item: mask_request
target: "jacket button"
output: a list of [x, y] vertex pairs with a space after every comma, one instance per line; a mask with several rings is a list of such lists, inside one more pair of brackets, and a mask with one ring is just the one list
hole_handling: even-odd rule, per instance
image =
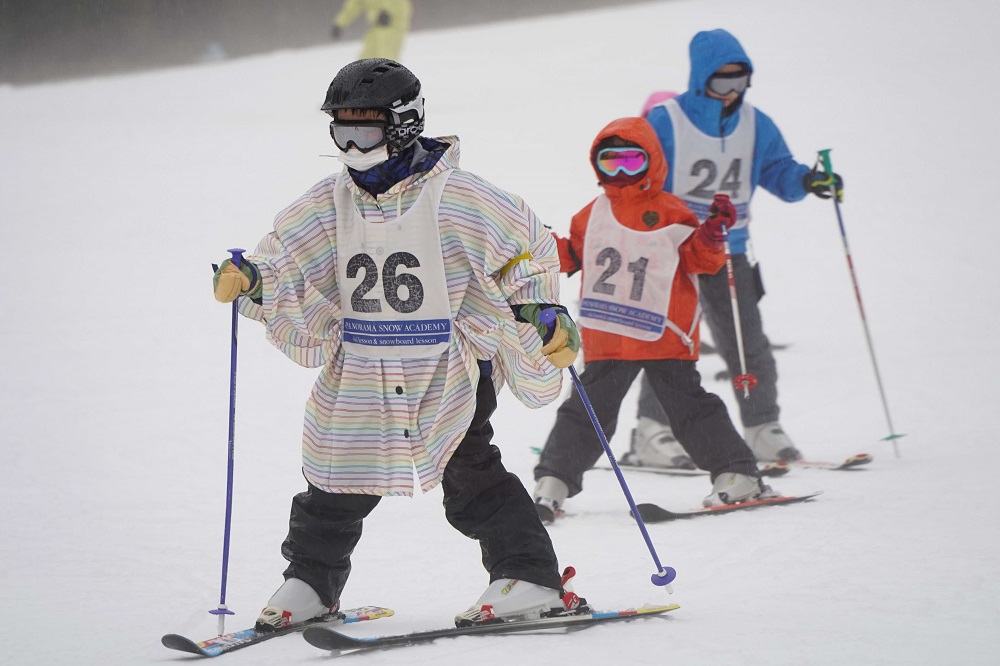
[[401, 386], [397, 386], [395, 389], [396, 394], [399, 395], [403, 394], [403, 390]]
[[403, 433], [404, 435], [404, 437], [408, 438], [409, 436], [409, 431], [408, 429], [404, 429]]

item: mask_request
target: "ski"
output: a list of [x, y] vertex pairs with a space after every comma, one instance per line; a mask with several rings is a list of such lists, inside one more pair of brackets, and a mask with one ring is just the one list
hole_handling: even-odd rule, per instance
[[[690, 469], [671, 467], [657, 467], [628, 464], [618, 461], [618, 465], [621, 470], [625, 470], [638, 472], [672, 476], [703, 476], [709, 474], [709, 472], [698, 468]], [[597, 466], [593, 469], [601, 469], [609, 471], [614, 471], [610, 466]]]
[[[696, 469], [668, 468], [631, 465], [623, 464], [619, 461], [619, 468], [623, 470], [671, 476], [704, 476], [710, 474], [706, 470]], [[778, 464], [769, 464], [760, 468], [760, 476], [776, 477], [783, 476], [792, 470], [790, 466]], [[603, 469], [609, 471], [614, 471], [611, 467], [598, 466], [593, 469]]]
[[760, 467], [761, 476], [780, 476], [792, 468], [838, 470], [854, 470], [872, 462], [873, 456], [866, 453], [861, 453], [849, 457], [841, 462], [810, 461], [806, 460], [792, 461], [787, 462], [783, 461], [768, 463]]
[[595, 611], [529, 620], [505, 622], [501, 621], [465, 627], [458, 627], [378, 637], [351, 637], [327, 627], [313, 627], [306, 629], [303, 635], [306, 641], [318, 648], [339, 653], [381, 649], [430, 642], [440, 638], [450, 638], [464, 636], [494, 635], [555, 629], [577, 630], [612, 621], [625, 621], [641, 618], [654, 617], [679, 608], [675, 603], [664, 606], [646, 606], [641, 608], [616, 611]]
[[214, 657], [276, 637], [298, 632], [310, 627], [315, 628], [346, 624], [392, 616], [395, 611], [377, 606], [366, 606], [347, 610], [297, 623], [273, 632], [259, 633], [252, 628], [211, 638], [198, 642], [177, 634], [167, 634], [162, 637], [161, 641], [164, 647], [207, 657]]
[[819, 495], [823, 491], [815, 491], [807, 494], [761, 499], [734, 504], [703, 508], [679, 512], [670, 511], [654, 504], [646, 503], [638, 504], [637, 508], [643, 521], [647, 523], [653, 523], [711, 515], [718, 515], [742, 510], [796, 503], [807, 501]]

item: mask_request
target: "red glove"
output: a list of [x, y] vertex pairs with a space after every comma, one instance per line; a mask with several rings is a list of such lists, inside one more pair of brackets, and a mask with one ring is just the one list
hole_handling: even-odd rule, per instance
[[716, 194], [709, 210], [709, 216], [699, 228], [697, 232], [705, 243], [714, 249], [722, 249], [724, 240], [723, 231], [723, 224], [727, 230], [735, 224], [737, 216], [736, 210], [726, 194]]

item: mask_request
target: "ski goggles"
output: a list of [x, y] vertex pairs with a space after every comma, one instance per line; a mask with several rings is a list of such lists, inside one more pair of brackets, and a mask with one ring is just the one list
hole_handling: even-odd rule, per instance
[[330, 123], [330, 133], [337, 147], [342, 151], [346, 151], [352, 146], [362, 153], [367, 153], [386, 144], [388, 140], [387, 123], [379, 121], [362, 121], [340, 122], [335, 120]]
[[613, 147], [602, 149], [596, 156], [595, 163], [600, 171], [609, 176], [614, 176], [620, 173], [624, 173], [628, 175], [637, 175], [648, 168], [649, 158], [645, 150], [634, 147]]
[[744, 70], [742, 71], [727, 73], [716, 73], [711, 76], [707, 83], [708, 90], [717, 95], [721, 96], [725, 96], [733, 92], [741, 94], [750, 86], [750, 72]]

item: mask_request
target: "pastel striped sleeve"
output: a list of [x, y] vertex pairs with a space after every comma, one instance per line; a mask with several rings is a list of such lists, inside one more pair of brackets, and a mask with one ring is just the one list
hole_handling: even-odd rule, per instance
[[457, 172], [452, 180], [468, 183], [475, 196], [481, 222], [478, 257], [483, 263], [477, 267], [486, 276], [494, 281], [505, 299], [511, 304], [522, 304], [542, 302], [558, 303], [559, 287], [559, 263], [556, 243], [551, 234], [521, 197], [504, 191], [482, 179], [465, 172]]
[[253, 254], [248, 257], [260, 270], [263, 284], [262, 303], [255, 308], [248, 305], [240, 308], [245, 314], [264, 323], [268, 340], [293, 361], [307, 367], [318, 367], [324, 364], [340, 344], [341, 318], [339, 292], [336, 277], [335, 214], [324, 195], [322, 183], [280, 214], [275, 220], [275, 230], [263, 238]]

